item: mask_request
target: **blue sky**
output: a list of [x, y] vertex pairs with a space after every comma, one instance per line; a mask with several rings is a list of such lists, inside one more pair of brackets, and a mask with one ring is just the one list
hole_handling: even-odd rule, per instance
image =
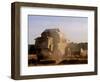
[[48, 29], [53, 28], [59, 28], [64, 34], [66, 39], [70, 40], [72, 42], [78, 42], [76, 43], [83, 42], [87, 42], [88, 40], [88, 18], [86, 17], [77, 17], [61, 16], [49, 16], [29, 15], [28, 18], [28, 44], [34, 44], [35, 40], [33, 40], [41, 35], [41, 34], [44, 30], [50, 28]]

